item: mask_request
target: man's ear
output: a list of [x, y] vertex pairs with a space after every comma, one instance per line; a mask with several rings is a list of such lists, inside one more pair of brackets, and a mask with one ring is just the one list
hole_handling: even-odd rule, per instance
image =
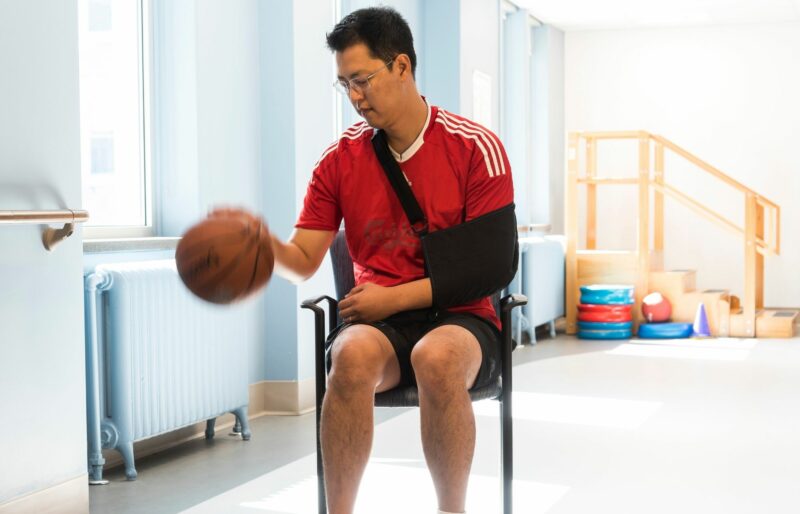
[[396, 59], [396, 63], [399, 69], [401, 77], [402, 75], [403, 77], [406, 73], [410, 73], [411, 67], [410, 60], [406, 54], [400, 54]]

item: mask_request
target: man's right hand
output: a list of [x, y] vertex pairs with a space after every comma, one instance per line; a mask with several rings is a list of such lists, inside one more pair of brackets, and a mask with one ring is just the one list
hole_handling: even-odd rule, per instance
[[298, 228], [293, 233], [288, 242], [284, 243], [271, 232], [272, 248], [275, 259], [275, 273], [296, 284], [310, 278], [319, 267], [337, 232], [333, 231], [304, 229]]

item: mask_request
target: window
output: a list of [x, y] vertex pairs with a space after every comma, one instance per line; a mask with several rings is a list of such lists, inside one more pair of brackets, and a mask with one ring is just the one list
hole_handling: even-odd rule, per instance
[[114, 169], [114, 142], [113, 135], [93, 135], [91, 138], [91, 158], [90, 163], [92, 175], [101, 174], [113, 173]]
[[89, 238], [106, 237], [139, 237], [153, 235], [149, 151], [149, 73], [147, 0], [79, 0], [79, 37], [82, 182], [83, 206], [91, 215], [84, 234]]
[[93, 32], [98, 31], [107, 31], [112, 29], [112, 11], [111, 0], [88, 0], [88, 30]]

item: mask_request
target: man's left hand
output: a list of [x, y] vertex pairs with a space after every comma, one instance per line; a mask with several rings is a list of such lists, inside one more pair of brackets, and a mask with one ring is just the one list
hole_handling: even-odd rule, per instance
[[339, 304], [340, 314], [343, 321], [351, 323], [356, 322], [367, 322], [385, 319], [400, 310], [397, 305], [397, 295], [392, 293], [392, 288], [370, 283], [365, 283], [352, 289]]

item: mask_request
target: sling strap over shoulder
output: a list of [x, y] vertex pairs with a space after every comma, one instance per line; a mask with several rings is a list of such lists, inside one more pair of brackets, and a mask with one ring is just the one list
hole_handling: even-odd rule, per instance
[[429, 233], [428, 221], [405, 178], [398, 164], [389, 151], [385, 133], [378, 129], [373, 136], [372, 142], [376, 155], [406, 214], [412, 229], [421, 239], [427, 273], [431, 280], [434, 306], [444, 308], [466, 304], [491, 295], [507, 286], [516, 274], [519, 259], [516, 216], [513, 203], [464, 223]]

